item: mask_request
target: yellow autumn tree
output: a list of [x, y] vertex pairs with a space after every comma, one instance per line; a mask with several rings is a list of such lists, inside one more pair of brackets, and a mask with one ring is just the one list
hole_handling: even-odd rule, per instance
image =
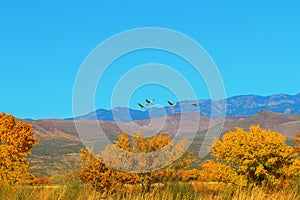
[[216, 140], [213, 145], [211, 151], [216, 158], [217, 162], [212, 161], [201, 165], [202, 169], [201, 173], [201, 177], [209, 181], [226, 182], [230, 182], [239, 185], [263, 185], [272, 187], [280, 185], [285, 179], [297, 176], [297, 169], [299, 169], [299, 162], [292, 146], [287, 146], [285, 137], [278, 133], [270, 130], [264, 130], [257, 126], [251, 126], [248, 132], [241, 128], [238, 128], [234, 131], [230, 131], [222, 136], [222, 140]]
[[30, 125], [15, 118], [11, 115], [7, 115], [4, 113], [0, 113], [0, 181], [3, 183], [7, 183], [26, 182], [26, 179], [34, 177], [28, 172], [29, 164], [25, 158], [30, 154], [30, 149], [39, 141], [36, 139], [34, 139], [34, 133]]
[[144, 191], [149, 191], [152, 184], [171, 180], [176, 178], [176, 170], [188, 167], [191, 163], [193, 159], [191, 153], [186, 153], [187, 147], [187, 140], [178, 141], [176, 144], [171, 140], [169, 135], [160, 134], [147, 138], [141, 133], [139, 133], [135, 136], [129, 137], [126, 133], [122, 133], [114, 143], [106, 147], [101, 157], [93, 154], [89, 149], [81, 149], [81, 158], [82, 166], [80, 176], [82, 180], [91, 183], [95, 186], [105, 191], [112, 190], [111, 186], [117, 187], [117, 189], [121, 189], [126, 184], [141, 184]]
[[295, 136], [294, 142], [296, 146], [295, 147], [296, 153], [297, 151], [300, 155], [300, 133], [297, 133]]
[[137, 175], [123, 172], [119, 172], [105, 164], [101, 158], [95, 156], [89, 148], [81, 148], [80, 158], [82, 165], [79, 173], [79, 177], [85, 182], [90, 184], [97, 189], [106, 192], [112, 191], [116, 189], [122, 190], [122, 184], [126, 183], [130, 184], [134, 184], [138, 182], [139, 178]]
[[295, 136], [294, 141], [295, 145], [294, 149], [297, 154], [298, 154], [298, 158], [288, 170], [287, 168], [288, 174], [289, 176], [294, 177], [300, 177], [300, 133], [297, 133]]

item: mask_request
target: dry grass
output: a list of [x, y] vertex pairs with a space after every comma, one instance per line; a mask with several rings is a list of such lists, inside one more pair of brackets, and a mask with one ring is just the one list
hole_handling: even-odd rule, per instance
[[256, 187], [258, 188], [246, 189], [240, 189], [236, 190], [234, 195], [232, 198], [232, 200], [276, 200], [296, 200], [300, 199], [300, 195], [298, 193], [297, 195], [297, 191], [289, 190], [284, 191], [268, 192], [262, 188]]
[[123, 199], [128, 200], [204, 200], [221, 200], [225, 199], [240, 200], [269, 200], [273, 199], [280, 200], [300, 200], [299, 181], [295, 183], [288, 189], [270, 192], [261, 187], [249, 188], [236, 188], [232, 190], [223, 191], [217, 190], [212, 190], [207, 187], [207, 184], [199, 182], [183, 183], [178, 182], [174, 183], [168, 183], [158, 187], [153, 187], [151, 191], [147, 193], [143, 193], [139, 190], [135, 190], [131, 192], [116, 192], [112, 194], [107, 194], [97, 191], [91, 187], [76, 180], [61, 185], [25, 186], [10, 186], [4, 185], [0, 187], [0, 199], [5, 200], [92, 200], [96, 199], [119, 200]]

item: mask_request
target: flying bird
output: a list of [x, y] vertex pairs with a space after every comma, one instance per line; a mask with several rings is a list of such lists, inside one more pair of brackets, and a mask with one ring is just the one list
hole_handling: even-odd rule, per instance
[[197, 107], [199, 106], [195, 103], [191, 104], [196, 107]]
[[174, 107], [176, 104], [177, 103], [173, 103], [169, 101], [168, 102], [171, 107]]
[[143, 105], [139, 103], [138, 104], [142, 109], [146, 109], [146, 106]]
[[153, 104], [154, 100], [154, 99], [150, 101], [147, 99], [146, 100], [147, 104], [145, 105]]

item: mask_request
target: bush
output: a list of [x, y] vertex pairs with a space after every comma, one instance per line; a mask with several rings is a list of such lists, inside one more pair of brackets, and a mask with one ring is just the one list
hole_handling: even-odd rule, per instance
[[[145, 139], [141, 133], [131, 138], [126, 134], [124, 133], [118, 136], [118, 140], [112, 145], [108, 145], [103, 153], [115, 168], [108, 166], [104, 161], [103, 157], [94, 155], [92, 151], [88, 149], [81, 149], [81, 154], [80, 156], [82, 165], [79, 175], [84, 182], [89, 183], [98, 189], [107, 192], [111, 192], [115, 190], [123, 190], [124, 185], [129, 184], [140, 184], [145, 192], [149, 191], [152, 184], [164, 182], [176, 179], [176, 173], [178, 169], [182, 169], [188, 167], [191, 163], [193, 159], [191, 154], [189, 153], [182, 157], [187, 148], [187, 141], [185, 140], [180, 141], [175, 144], [171, 141], [170, 136], [161, 134]], [[175, 160], [179, 158], [176, 162], [164, 168], [163, 167], [167, 159], [168, 160]], [[121, 167], [127, 166], [128, 171], [119, 171], [118, 168]], [[163, 157], [159, 157], [156, 153], [160, 153], [164, 148]], [[145, 155], [150, 152], [155, 152], [149, 156]], [[153, 166], [158, 169], [154, 170], [150, 170]], [[136, 153], [133, 157], [131, 153]], [[187, 174], [187, 176], [192, 176], [192, 174]]]
[[285, 141], [285, 137], [278, 133], [270, 130], [263, 130], [258, 126], [251, 126], [248, 132], [241, 128], [238, 128], [234, 131], [230, 131], [222, 136], [222, 140], [216, 140], [213, 145], [211, 150], [213, 154], [219, 162], [212, 162], [200, 165], [203, 169], [201, 173], [203, 178], [207, 177], [207, 181], [229, 182], [238, 185], [262, 185], [268, 187], [276, 187], [284, 184], [287, 178], [293, 178], [299, 175], [300, 162], [297, 158], [297, 155], [294, 151], [293, 147], [286, 145]]
[[34, 139], [34, 133], [32, 129], [32, 126], [15, 118], [11, 115], [7, 115], [3, 113], [0, 113], [0, 181], [10, 184], [20, 182], [27, 183], [34, 178], [33, 175], [28, 172], [29, 164], [25, 158], [31, 153], [30, 150], [34, 145], [38, 143], [38, 139]]

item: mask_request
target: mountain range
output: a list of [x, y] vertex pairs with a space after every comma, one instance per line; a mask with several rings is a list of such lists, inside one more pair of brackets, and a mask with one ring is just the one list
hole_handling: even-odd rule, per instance
[[[154, 106], [144, 110], [137, 110], [124, 107], [119, 107], [111, 109], [112, 110], [99, 109], [94, 112], [91, 112], [85, 115], [72, 118], [68, 118], [65, 120], [93, 120], [112, 121], [127, 122], [139, 120], [144, 120], [152, 118], [158, 118], [177, 113], [188, 113], [199, 112], [206, 117], [213, 118], [224, 116], [237, 116], [246, 117], [254, 115], [264, 110], [286, 114], [300, 114], [300, 93], [295, 95], [280, 94], [268, 96], [248, 95], [236, 96], [221, 100], [216, 101], [210, 100], [199, 100], [195, 101], [189, 100], [179, 102], [178, 101], [174, 107], [168, 106], [160, 108]], [[215, 112], [212, 114], [212, 105], [214, 105]], [[197, 107], [192, 105], [197, 103]]]

